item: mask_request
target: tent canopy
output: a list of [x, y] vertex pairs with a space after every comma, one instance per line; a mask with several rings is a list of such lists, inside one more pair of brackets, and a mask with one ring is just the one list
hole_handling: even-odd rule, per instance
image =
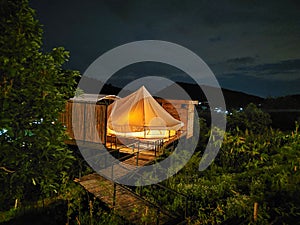
[[118, 99], [108, 107], [108, 133], [113, 134], [124, 136], [143, 138], [162, 138], [170, 136], [175, 134], [177, 130], [183, 126], [182, 122], [172, 117], [151, 95], [143, 85], [140, 89], [124, 98]]

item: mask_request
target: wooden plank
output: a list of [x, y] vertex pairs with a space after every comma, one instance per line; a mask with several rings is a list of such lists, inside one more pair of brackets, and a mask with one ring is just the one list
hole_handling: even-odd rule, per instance
[[85, 106], [84, 104], [76, 103], [72, 103], [71, 120], [69, 121], [70, 123], [69, 125], [74, 133], [76, 133], [76, 137], [74, 136], [77, 140], [84, 140], [84, 106]]
[[195, 112], [194, 114], [195, 110], [195, 106], [193, 105], [189, 105], [188, 108], [188, 112], [187, 116], [188, 114], [187, 123], [187, 130], [186, 128], [187, 134], [187, 139], [191, 138], [194, 134], [194, 126]]
[[65, 112], [61, 116], [61, 120], [67, 129], [67, 133], [71, 139], [75, 139], [74, 132], [76, 132], [77, 140], [85, 141], [98, 142], [101, 140], [104, 144], [105, 136], [105, 132], [106, 126], [105, 121], [106, 105], [97, 105], [93, 103], [79, 102], [68, 101], [66, 104], [66, 108]]
[[116, 184], [115, 206], [113, 201], [114, 193], [114, 183], [111, 181], [106, 179], [98, 174], [90, 174], [76, 180], [79, 184], [83, 186], [86, 190], [105, 203], [119, 215], [134, 224], [157, 224], [157, 216], [159, 216], [159, 223], [162, 224], [174, 219], [165, 213], [161, 212], [157, 215], [157, 211], [157, 207], [143, 200], [135, 194], [124, 187]]

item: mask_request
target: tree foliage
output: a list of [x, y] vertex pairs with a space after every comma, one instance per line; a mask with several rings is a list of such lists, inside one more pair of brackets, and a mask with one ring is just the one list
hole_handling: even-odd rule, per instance
[[[265, 129], [265, 134], [258, 134], [248, 131], [233, 134], [227, 132], [225, 136], [223, 144], [217, 157], [207, 170], [201, 172], [197, 171], [201, 157], [200, 152], [193, 156], [186, 166], [176, 175], [163, 182], [162, 184], [184, 195], [188, 196], [188, 205], [186, 199], [179, 195], [172, 192], [151, 187], [142, 187], [142, 192], [145, 197], [163, 207], [174, 212], [184, 212], [187, 204], [188, 208], [188, 215], [192, 220], [191, 224], [294, 224], [300, 222], [300, 175], [299, 171], [300, 161], [300, 137], [297, 124], [295, 132], [288, 134], [270, 129]], [[258, 205], [256, 218], [254, 216], [254, 202]]]
[[259, 133], [264, 132], [265, 128], [267, 128], [271, 123], [272, 122], [269, 114], [264, 112], [260, 109], [255, 105], [255, 104], [251, 103], [243, 110], [236, 110], [232, 112], [232, 115], [228, 116], [227, 121], [227, 129], [232, 132], [236, 131], [237, 128], [244, 131], [247, 130], [251, 131], [255, 133]]
[[64, 145], [65, 134], [64, 129], [57, 119], [64, 108], [66, 100], [74, 94], [75, 84], [75, 78], [79, 76], [79, 72], [65, 70], [61, 67], [70, 55], [62, 48], [55, 48], [49, 53], [42, 52], [42, 32], [41, 25], [35, 17], [34, 10], [30, 8], [27, 0], [0, 0], [0, 7], [0, 47], [0, 140], [0, 179], [1, 187], [0, 202], [6, 202], [0, 207], [11, 207], [13, 199], [30, 200], [42, 196], [46, 196], [59, 191], [59, 185], [62, 179], [67, 176], [66, 171], [72, 162], [73, 157], [71, 152]]

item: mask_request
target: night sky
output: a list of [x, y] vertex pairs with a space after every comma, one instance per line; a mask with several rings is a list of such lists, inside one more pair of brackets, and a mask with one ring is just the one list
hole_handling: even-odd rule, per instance
[[[217, 77], [221, 87], [265, 97], [280, 96], [291, 94], [300, 94], [300, 1], [276, 1], [272, 0], [260, 1], [249, 0], [215, 1], [202, 0], [198, 1], [188, 1], [176, 0], [172, 1], [136, 0], [69, 1], [53, 0], [32, 0], [30, 4], [37, 12], [37, 16], [44, 28], [44, 50], [48, 51], [54, 47], [63, 46], [70, 52], [71, 56], [66, 68], [79, 70], [82, 74], [92, 62], [103, 53], [115, 47], [129, 42], [141, 40], [162, 40], [176, 43], [185, 47], [199, 55], [208, 65]], [[165, 66], [148, 64], [143, 66], [128, 67], [118, 73], [124, 80], [130, 79], [145, 69], [149, 74], [158, 76], [162, 73], [168, 73], [171, 78], [178, 81], [186, 81], [184, 74], [180, 71]]]

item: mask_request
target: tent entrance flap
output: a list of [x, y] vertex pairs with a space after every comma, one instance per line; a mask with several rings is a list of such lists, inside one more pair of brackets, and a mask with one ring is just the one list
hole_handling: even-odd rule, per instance
[[151, 95], [143, 85], [142, 87], [135, 92], [123, 98], [117, 100], [108, 107], [108, 120], [107, 122], [108, 134], [113, 134], [122, 136], [144, 138], [166, 138], [175, 135], [177, 130], [179, 130], [184, 124], [170, 115]]

